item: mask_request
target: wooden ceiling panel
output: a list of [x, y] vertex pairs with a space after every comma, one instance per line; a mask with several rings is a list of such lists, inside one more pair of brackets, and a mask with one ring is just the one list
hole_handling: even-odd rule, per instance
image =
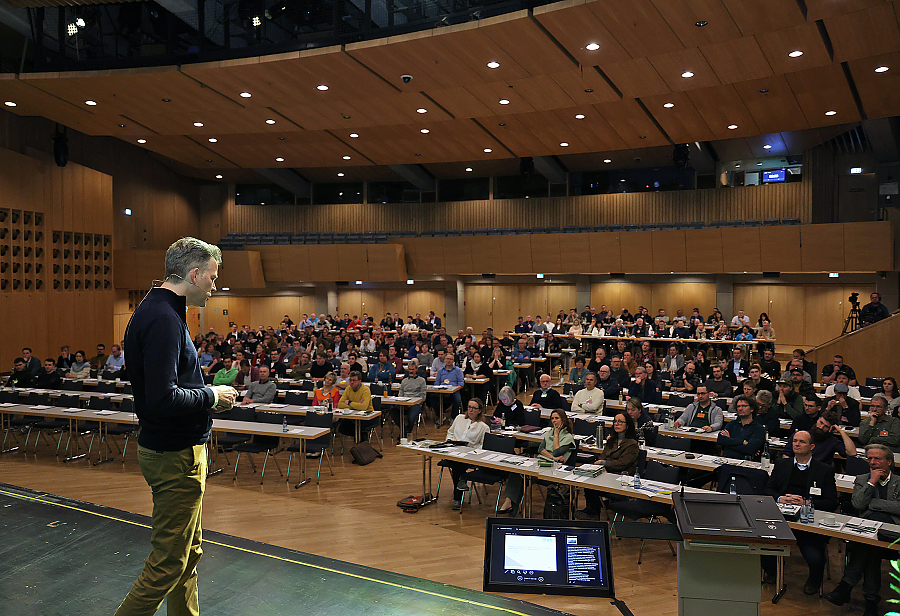
[[[520, 173], [519, 159], [510, 157], [506, 159], [488, 160], [473, 162], [459, 162], [422, 164], [432, 175], [439, 179], [458, 179], [475, 177], [504, 176], [516, 175]], [[472, 172], [465, 171], [466, 168], [472, 168]]]
[[723, 3], [734, 21], [742, 33], [746, 36], [804, 23], [805, 17], [799, 5], [795, 2], [787, 2], [783, 0], [755, 0], [751, 2], [744, 0], [723, 0]]
[[40, 116], [52, 119], [63, 125], [88, 134], [103, 134], [111, 120], [93, 112], [93, 108], [80, 104], [49, 95], [42, 90], [35, 87], [28, 81], [18, 79], [13, 73], [0, 74], [0, 101], [15, 103], [14, 107], [6, 105], [2, 108], [11, 113], [24, 116]]
[[[528, 100], [513, 87], [504, 82], [494, 82], [490, 83], [476, 83], [467, 85], [466, 88], [471, 94], [476, 99], [489, 111], [489, 115], [496, 115], [501, 113], [518, 112], [530, 112], [535, 109]], [[509, 105], [500, 104], [499, 100], [509, 100]], [[557, 93], [561, 92], [558, 88], [554, 87]], [[572, 104], [570, 100], [568, 104]]]
[[530, 16], [527, 9], [479, 22], [479, 30], [501, 48], [507, 50], [513, 58], [533, 75], [563, 72], [576, 67], [576, 63], [570, 59]]
[[[642, 99], [649, 111], [675, 143], [685, 143], [696, 141], [712, 140], [714, 136], [713, 132], [708, 126], [703, 118], [697, 111], [688, 97], [683, 92], [679, 92]], [[670, 103], [675, 106], [668, 108], [663, 106]]]
[[563, 90], [575, 104], [589, 105], [599, 102], [609, 102], [621, 99], [620, 97], [600, 74], [595, 67], [583, 67], [579, 69], [554, 74], [550, 76], [559, 88]]
[[[840, 65], [836, 64], [824, 67], [812, 69], [786, 75], [787, 80], [809, 125], [818, 126], [837, 124], [861, 120], [858, 111]], [[824, 115], [830, 111], [838, 112], [832, 115]]]
[[466, 118], [490, 116], [493, 112], [494, 105], [489, 106], [481, 100], [466, 87], [460, 87], [445, 90], [429, 91], [429, 97], [446, 112], [457, 118]]
[[490, 123], [485, 122], [484, 127], [517, 157], [541, 155], [545, 146], [541, 139], [533, 132], [534, 118], [543, 115], [539, 113], [534, 114], [522, 114], [496, 117], [492, 119]]
[[[576, 120], [572, 114], [559, 114], [552, 112], [538, 112], [530, 114], [525, 114], [518, 116], [523, 126], [534, 138], [540, 145], [537, 150], [518, 155], [537, 156], [549, 154], [559, 155], [574, 152], [586, 152], [594, 150], [595, 142], [586, 135], [583, 135], [579, 129], [583, 126], [583, 121]], [[565, 142], [568, 146], [561, 146]]]
[[631, 98], [661, 94], [671, 91], [666, 82], [659, 74], [647, 58], [640, 58], [632, 61], [614, 64], [604, 64], [600, 67], [611, 81], [622, 93], [624, 97]]
[[620, 102], [599, 104], [594, 107], [614, 129], [625, 143], [627, 147], [649, 147], [668, 143], [668, 141], [653, 122], [634, 100], [624, 100]]
[[900, 27], [892, 4], [880, 3], [870, 8], [832, 17], [825, 20], [825, 24], [834, 48], [835, 61], [849, 61], [871, 56], [900, 51]]
[[[568, 3], [555, 3], [534, 8], [534, 16], [554, 38], [562, 43], [568, 52], [586, 67], [595, 65], [601, 62], [610, 63], [624, 62], [632, 58], [619, 43], [593, 11], [585, 4], [572, 5]], [[586, 45], [595, 43], [601, 46], [596, 50], [587, 50]]]
[[[594, 108], [589, 106], [582, 108], [575, 108], [555, 111], [556, 116], [565, 124], [573, 120], [572, 130], [577, 133], [590, 152], [600, 152], [626, 148], [627, 146], [616, 130], [612, 127], [605, 117]], [[584, 119], [578, 120], [575, 115], [584, 115]]]
[[626, 51], [634, 58], [657, 55], [673, 52], [685, 47], [650, 0], [634, 0], [628, 3], [626, 11], [620, 1], [615, 0], [597, 0], [587, 5], [610, 30]]
[[143, 148], [161, 155], [197, 168], [206, 169], [244, 167], [252, 167], [260, 165], [244, 165], [225, 157], [220, 153], [212, 150], [206, 145], [200, 143], [186, 136], [180, 135], [147, 135], [145, 144], [139, 146]]
[[[256, 139], [243, 135], [233, 135], [223, 136], [216, 144], [209, 144], [209, 149], [245, 168], [354, 167], [372, 163], [356, 149], [326, 131], [298, 131], [282, 135], [283, 140], [279, 137], [271, 136], [264, 140]], [[342, 156], [351, 156], [350, 160], [344, 160]], [[284, 161], [276, 161], [280, 157]]]
[[[806, 23], [796, 26], [757, 34], [756, 38], [772, 69], [777, 74], [789, 73], [825, 65], [830, 63], [831, 59], [816, 25], [812, 23]], [[802, 51], [804, 55], [797, 57], [788, 56], [794, 51]]]
[[803, 116], [794, 94], [784, 75], [779, 75], [756, 80], [740, 82], [733, 84], [744, 104], [752, 116], [759, 130], [768, 133], [807, 128], [808, 124]]
[[[720, 84], [719, 79], [698, 48], [689, 48], [666, 54], [650, 57], [650, 61], [658, 73], [665, 81], [672, 91], [682, 91], [710, 87]], [[681, 76], [686, 71], [693, 72], [693, 77], [687, 78]]]
[[725, 42], [703, 46], [700, 51], [715, 73], [721, 83], [733, 83], [748, 79], [756, 79], [771, 76], [773, 72], [755, 37], [748, 36]]
[[883, 4], [885, 0], [805, 0], [807, 11], [807, 20], [813, 21], [824, 19], [838, 15], [847, 13], [878, 5]]
[[[862, 102], [863, 107], [868, 117], [873, 119], [897, 115], [900, 110], [900, 53], [895, 53], [862, 59], [849, 62], [849, 66]], [[889, 68], [887, 72], [876, 73], [875, 69], [884, 66]]]
[[[679, 38], [682, 44], [687, 47], [691, 47], [723, 42], [740, 37], [741, 33], [725, 6], [721, 0], [652, 0], [653, 4]], [[699, 27], [695, 24], [705, 22], [705, 26]]]
[[[687, 95], [717, 139], [726, 139], [749, 135], [758, 134], [759, 130], [737, 92], [732, 84], [707, 89], [687, 91]], [[728, 129], [729, 125], [737, 125], [736, 129]]]

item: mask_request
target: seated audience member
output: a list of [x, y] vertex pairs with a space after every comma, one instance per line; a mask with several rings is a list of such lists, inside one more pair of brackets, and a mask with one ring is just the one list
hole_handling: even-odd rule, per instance
[[614, 325], [607, 330], [607, 335], [610, 336], [620, 337], [625, 336], [628, 334], [627, 330], [625, 329], [624, 322], [620, 317], [614, 320]]
[[812, 427], [816, 425], [818, 419], [822, 412], [821, 401], [817, 396], [812, 395], [804, 397], [803, 402], [804, 412], [793, 420], [791, 425], [790, 432], [793, 433], [797, 431], [809, 431]]
[[896, 379], [892, 377], [886, 377], [882, 383], [882, 390], [889, 403], [889, 412], [897, 417], [897, 409], [900, 408], [900, 392], [898, 388]]
[[550, 409], [560, 409], [569, 410], [569, 405], [562, 397], [559, 392], [551, 388], [551, 376], [545, 373], [541, 375], [539, 380], [540, 388], [534, 392], [529, 406]]
[[889, 403], [885, 394], [878, 393], [873, 396], [869, 410], [869, 417], [861, 422], [860, 427], [859, 440], [863, 445], [880, 444], [896, 449], [900, 446], [900, 418], [887, 415]]
[[259, 380], [255, 382], [251, 382], [247, 388], [241, 404], [248, 404], [252, 402], [261, 403], [270, 403], [274, 401], [277, 393], [277, 387], [275, 382], [269, 379], [270, 373], [268, 366], [263, 365], [259, 367]]
[[825, 399], [824, 404], [826, 409], [830, 410], [833, 409], [839, 413], [842, 425], [848, 425], [854, 427], [859, 427], [861, 418], [860, 405], [858, 401], [849, 396], [849, 387], [843, 383], [836, 383], [833, 397]]
[[332, 405], [332, 409], [337, 408], [342, 392], [336, 385], [337, 377], [334, 372], [328, 372], [323, 378], [321, 387], [314, 389], [313, 402], [313, 406], [324, 406], [326, 400], [330, 400]]
[[[351, 409], [357, 411], [374, 411], [372, 400], [371, 391], [368, 386], [362, 383], [362, 374], [357, 371], [351, 371], [348, 381], [348, 385], [343, 391], [338, 404], [338, 409]], [[355, 420], [343, 419], [338, 427], [341, 434], [355, 436], [356, 430]], [[361, 426], [361, 441], [367, 441], [370, 424]]]
[[[891, 524], [900, 524], [900, 478], [892, 473], [894, 453], [887, 445], [871, 444], [866, 447], [866, 456], [871, 472], [859, 475], [855, 479], [851, 502], [858, 515], [864, 519]], [[841, 606], [849, 601], [853, 587], [862, 579], [865, 604], [863, 616], [880, 616], [881, 558], [896, 559], [896, 550], [888, 550], [860, 542], [852, 542], [848, 547], [848, 560], [842, 579], [834, 589], [823, 598], [835, 605]]]
[[758, 405], [755, 399], [742, 395], [738, 399], [736, 407], [737, 411], [737, 418], [726, 425], [719, 433], [716, 441], [723, 449], [723, 457], [746, 460], [758, 460], [765, 441], [765, 427], [755, 420], [755, 414], [758, 409]]
[[[751, 397], [755, 400], [756, 395], [758, 391], [754, 383], [749, 379], [745, 379], [741, 384], [741, 394], [745, 396]], [[728, 413], [737, 413], [737, 397], [734, 397], [728, 409]]]
[[62, 386], [62, 379], [56, 369], [55, 361], [51, 358], [45, 359], [43, 368], [34, 379], [33, 386], [40, 389], [60, 389]]
[[597, 373], [602, 365], [609, 365], [609, 360], [604, 346], [598, 346], [594, 353], [594, 358], [588, 363], [587, 367], [588, 371]]
[[63, 345], [61, 348], [61, 353], [56, 362], [57, 367], [59, 370], [68, 371], [75, 359], [74, 354], [71, 354], [69, 345]]
[[684, 426], [686, 427], [699, 428], [705, 432], [713, 432], [721, 429], [724, 422], [724, 417], [722, 409], [712, 402], [709, 391], [703, 383], [697, 386], [696, 401], [688, 405], [674, 424], [676, 428]]
[[757, 421], [764, 425], [768, 435], [778, 435], [781, 429], [780, 424], [780, 419], [777, 411], [773, 405], [773, 397], [772, 392], [762, 390], [757, 392], [756, 396], [756, 400], [759, 406], [757, 414]]
[[735, 379], [742, 380], [748, 377], [750, 366], [749, 361], [742, 358], [742, 350], [737, 346], [732, 349], [732, 360], [727, 364], [726, 373], [730, 373], [734, 375]]
[[368, 374], [367, 366], [364, 359], [355, 352], [348, 353], [348, 363], [351, 371], [357, 371], [363, 374]]
[[394, 364], [388, 362], [388, 352], [383, 350], [378, 353], [378, 362], [372, 365], [369, 370], [368, 376], [368, 380], [373, 383], [378, 382], [390, 385], [396, 379], [396, 372]]
[[333, 371], [333, 367], [327, 360], [327, 354], [324, 352], [317, 352], [315, 360], [309, 370], [310, 379], [316, 382], [321, 382], [328, 373]]
[[[625, 404], [625, 413], [630, 416], [634, 423], [637, 431], [640, 437], [642, 431], [646, 435], [652, 432], [653, 425], [653, 421], [647, 410], [643, 405], [638, 398], [634, 397], [629, 399]], [[616, 413], [621, 413], [621, 411], [615, 411], [612, 413], [613, 417]], [[647, 444], [652, 446], [652, 442]]]
[[[847, 457], [847, 452], [855, 456], [856, 446], [846, 431], [840, 427], [839, 418], [834, 411], [824, 411], [818, 417], [815, 424], [809, 430], [815, 446], [813, 453], [813, 458], [832, 466], [834, 462], [835, 453], [843, 457]], [[789, 457], [786, 451], [784, 457]], [[791, 442], [789, 437], [788, 442]]]
[[806, 360], [806, 353], [803, 349], [797, 348], [792, 351], [792, 360], [788, 363], [791, 364], [795, 361], [799, 361], [800, 363], [799, 367], [805, 372], [804, 379], [811, 384], [816, 375], [816, 365]]
[[629, 377], [633, 377], [638, 366], [632, 355], [631, 351], [625, 350], [622, 354], [622, 366], [628, 371]]
[[724, 372], [722, 366], [717, 364], [711, 367], [712, 377], [706, 380], [704, 384], [709, 392], [721, 397], [730, 397], [733, 393], [734, 388], [731, 382], [724, 377]]
[[[466, 412], [457, 415], [447, 432], [446, 440], [466, 443], [469, 447], [482, 448], [484, 436], [490, 430], [484, 415], [484, 403], [478, 397], [474, 397], [468, 401]], [[454, 461], [448, 461], [454, 486], [453, 495], [452, 510], [460, 510], [461, 500], [468, 488], [464, 475], [469, 468], [465, 463]]]
[[731, 324], [737, 327], [741, 327], [745, 325], [749, 326], [751, 322], [749, 316], [745, 314], [743, 310], [738, 310], [738, 314], [731, 319]]
[[336, 385], [339, 389], [343, 390], [349, 383], [349, 375], [351, 371], [350, 364], [345, 362], [340, 365], [339, 370], [338, 379]]
[[517, 342], [516, 348], [512, 350], [510, 357], [515, 364], [523, 364], [531, 362], [531, 352], [527, 350], [526, 346], [527, 340], [521, 336]]
[[682, 369], [685, 363], [684, 355], [680, 353], [677, 344], [674, 343], [669, 346], [667, 355], [663, 359], [661, 363], [661, 370], [673, 373]]
[[631, 383], [631, 376], [628, 371], [623, 365], [622, 356], [616, 353], [611, 356], [610, 360], [611, 376], [622, 389], [622, 390], [626, 392]]
[[836, 374], [832, 383], [826, 387], [824, 394], [826, 398], [835, 396], [835, 386], [839, 383], [843, 383], [848, 386], [848, 396], [860, 402], [861, 398], [861, 395], [858, 387], [849, 385], [849, 377], [845, 372], [841, 371]]
[[[199, 361], [201, 369], [208, 366], [212, 361], [213, 357], [212, 354], [215, 349], [215, 344], [211, 343], [206, 343], [201, 345], [201, 349], [199, 356]], [[115, 344], [112, 348], [113, 352], [116, 348]], [[107, 366], [109, 366], [109, 359], [107, 362]]]
[[780, 419], [795, 419], [803, 414], [803, 396], [796, 392], [790, 379], [784, 377], [779, 379], [776, 385], [776, 392], [773, 398], [773, 408]]
[[[400, 388], [397, 394], [399, 397], [420, 398], [425, 401], [427, 384], [425, 379], [418, 375], [418, 361], [413, 359], [408, 362], [407, 376], [400, 383]], [[403, 436], [408, 438], [417, 422], [422, 410], [421, 402], [407, 407], [395, 406], [390, 411], [394, 423], [399, 427], [401, 423], [401, 412], [407, 413]]]
[[759, 363], [762, 373], [762, 375], [774, 382], [781, 378], [782, 372], [780, 363], [774, 359], [774, 349], [768, 347], [763, 350], [763, 358]]
[[890, 313], [887, 307], [881, 303], [881, 295], [877, 291], [870, 294], [870, 303], [863, 306], [860, 312], [860, 326], [866, 326], [888, 317]]
[[706, 357], [706, 352], [702, 349], [698, 349], [694, 354], [693, 360], [695, 365], [696, 371], [700, 378], [705, 381], [707, 379], [711, 377], [711, 363]]
[[603, 391], [605, 401], [606, 400], [614, 400], [618, 398], [622, 390], [620, 386], [612, 376], [611, 369], [607, 364], [600, 367], [597, 373], [597, 387]]
[[241, 359], [238, 364], [239, 366], [239, 370], [232, 384], [235, 389], [242, 390], [246, 390], [251, 383], [259, 380], [259, 369], [251, 367], [249, 360], [245, 359]]
[[31, 374], [26, 368], [26, 363], [24, 358], [19, 357], [14, 360], [14, 369], [8, 378], [6, 383], [7, 387], [25, 388], [33, 386], [33, 379]]
[[[599, 456], [604, 462], [604, 468], [605, 472], [627, 475], [633, 475], [636, 468], [640, 450], [636, 426], [633, 418], [628, 414], [619, 412], [614, 418], [612, 426], [612, 431], [606, 439], [603, 449]], [[586, 508], [583, 512], [592, 516], [599, 515], [602, 509], [599, 492], [586, 488], [585, 493]]]
[[815, 393], [815, 389], [811, 383], [805, 380], [806, 372], [796, 366], [792, 366], [787, 374], [791, 380], [793, 390], [803, 396], [809, 395]]
[[585, 377], [589, 374], [589, 370], [585, 366], [585, 358], [579, 355], [575, 357], [574, 363], [574, 367], [570, 370], [568, 382], [578, 387], [583, 387], [585, 384]]
[[[538, 456], [543, 459], [551, 460], [560, 463], [568, 463], [569, 456], [575, 451], [574, 432], [572, 422], [561, 409], [554, 409], [550, 414], [551, 428], [545, 435], [542, 442], [538, 449]], [[507, 479], [504, 491], [505, 500], [497, 512], [502, 515], [515, 515], [524, 494], [524, 476], [512, 472]]]
[[515, 393], [511, 387], [507, 385], [501, 388], [498, 395], [498, 403], [493, 412], [493, 418], [499, 418], [506, 426], [520, 426], [524, 424], [524, 405], [516, 397]]
[[628, 389], [628, 397], [637, 397], [645, 404], [659, 404], [659, 391], [655, 382], [646, 378], [646, 369], [643, 367], [637, 367], [634, 374], [634, 382], [631, 383]]
[[748, 379], [752, 381], [757, 390], [765, 390], [773, 392], [775, 391], [775, 384], [773, 381], [762, 376], [762, 372], [761, 367], [757, 364], [752, 364], [748, 373]]
[[754, 338], [753, 334], [749, 325], [744, 325], [739, 333], [734, 336], [736, 341], [748, 342], [753, 340]]
[[77, 379], [86, 379], [90, 377], [90, 372], [91, 368], [90, 364], [86, 359], [85, 351], [80, 350], [75, 352], [75, 358], [70, 368], [69, 372], [64, 375], [68, 378]]
[[300, 351], [299, 353], [295, 354], [291, 362], [291, 375], [295, 378], [304, 378], [310, 370], [312, 364], [310, 354], [305, 351]]
[[[783, 459], [776, 461], [766, 488], [766, 493], [775, 498], [780, 503], [791, 505], [802, 505], [805, 499], [810, 499], [817, 510], [824, 511], [834, 511], [838, 504], [838, 499], [833, 466], [812, 458], [816, 445], [808, 431], [798, 431], [793, 434], [791, 442], [794, 459]], [[795, 529], [794, 534], [799, 549], [809, 568], [809, 575], [803, 586], [804, 595], [815, 595], [822, 584], [826, 560], [827, 538], [823, 535]], [[776, 561], [774, 556], [762, 558], [763, 568], [770, 580], [774, 582]]]
[[223, 357], [223, 367], [218, 371], [214, 375], [213, 385], [232, 385], [239, 371], [240, 366], [234, 362], [230, 356]]
[[[465, 378], [462, 372], [455, 364], [455, 359], [453, 353], [445, 353], [444, 358], [444, 366], [437, 371], [435, 377], [435, 386], [447, 386], [451, 388], [458, 387], [465, 388]], [[448, 395], [451, 397], [451, 416], [454, 416], [458, 411], [462, 402], [460, 391], [456, 391]], [[429, 403], [434, 409], [440, 408], [439, 402], [433, 404]], [[431, 394], [433, 400], [435, 396], [446, 395], [444, 394]]]
[[697, 388], [701, 383], [700, 375], [697, 373], [695, 364], [692, 360], [688, 360], [684, 365], [681, 371], [677, 372], [674, 379], [674, 387], [676, 391], [688, 393], [695, 393]]
[[105, 345], [101, 343], [97, 345], [97, 354], [89, 360], [90, 365], [92, 370], [99, 370], [107, 363], [108, 357], [105, 353]]
[[111, 349], [111, 353], [107, 359], [104, 368], [114, 374], [116, 378], [126, 378], [125, 367], [125, 358], [119, 345], [112, 345]]
[[[435, 376], [439, 370], [445, 366], [445, 358], [448, 353], [444, 346], [440, 345], [435, 348], [435, 357], [431, 364], [430, 369], [431, 376]], [[452, 352], [448, 354], [452, 354]]]
[[842, 372], [846, 373], [850, 380], [849, 384], [854, 386], [857, 385], [855, 371], [849, 366], [844, 364], [842, 355], [838, 354], [834, 356], [832, 364], [824, 366], [821, 371], [822, 379], [822, 383], [829, 384], [833, 382], [837, 373]]
[[604, 394], [602, 390], [596, 387], [597, 383], [597, 376], [594, 372], [589, 372], [584, 379], [584, 388], [575, 393], [571, 407], [571, 411], [575, 412], [598, 413], [602, 411], [604, 407]]
[[212, 352], [213, 358], [212, 362], [206, 367], [201, 367], [201, 371], [202, 371], [204, 375], [214, 375], [220, 370], [224, 367], [224, 362], [222, 358], [222, 354], [217, 350]]
[[476, 350], [472, 354], [471, 358], [466, 361], [464, 372], [464, 376], [475, 378], [486, 378], [489, 380], [484, 383], [476, 383], [472, 385], [476, 397], [485, 400], [493, 374], [493, 371], [488, 362], [483, 360], [482, 353]]

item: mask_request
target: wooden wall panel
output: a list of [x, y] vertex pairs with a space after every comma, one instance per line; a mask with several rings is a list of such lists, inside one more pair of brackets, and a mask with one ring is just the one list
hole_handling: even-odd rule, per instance
[[835, 271], [839, 272], [844, 270], [844, 237], [842, 224], [827, 225], [801, 226], [801, 265], [804, 271]]
[[544, 285], [536, 284], [532, 285], [519, 285], [519, 310], [524, 318], [530, 315], [534, 318], [540, 313], [542, 319], [546, 317], [550, 309], [548, 305], [547, 291]]
[[[575, 308], [580, 313], [581, 309], [576, 306], [577, 295], [575, 285], [545, 285], [547, 296], [547, 307], [552, 319], [555, 321], [556, 316], [560, 309], [564, 309], [567, 315], [570, 308]], [[510, 322], [515, 324], [515, 318]]]
[[[600, 241], [590, 241], [597, 236], [593, 234], [576, 233], [571, 234], [557, 234], [546, 236], [555, 238], [559, 257], [559, 268], [553, 270], [549, 269], [549, 261], [545, 272], [570, 272], [578, 266], [586, 266], [589, 262], [593, 270], [594, 257], [593, 250], [598, 249], [599, 254], [604, 252]], [[535, 241], [540, 244], [543, 238], [542, 236], [535, 236], [542, 238]]]
[[[532, 264], [535, 270], [541, 270], [541, 273], [559, 273], [569, 269], [573, 263], [584, 263], [587, 259], [589, 234], [546, 234], [532, 236]], [[561, 245], [571, 246], [578, 251], [576, 257], [571, 260], [563, 260]]]
[[501, 251], [500, 270], [505, 273], [534, 273], [535, 269], [532, 263], [532, 251], [531, 240], [532, 236], [528, 235], [504, 235], [499, 237], [499, 242]]
[[655, 271], [653, 266], [651, 232], [630, 232], [618, 234], [621, 253], [622, 267], [622, 273], [651, 273]]
[[853, 367], [859, 381], [864, 383], [867, 377], [881, 378], [900, 374], [900, 354], [896, 353], [896, 342], [900, 337], [900, 315], [895, 315], [873, 325], [829, 341], [806, 355], [808, 359], [821, 367], [831, 362], [835, 354], [843, 355], [847, 364]]
[[465, 320], [466, 326], [473, 327], [475, 332], [480, 332], [488, 327], [493, 327], [493, 286], [480, 284], [465, 285], [465, 294], [466, 298], [465, 307]]
[[[501, 256], [500, 244], [494, 236], [486, 237], [484, 236], [470, 237], [470, 245], [472, 253], [472, 263], [473, 269], [472, 274], [490, 273], [492, 269], [499, 267]], [[428, 240], [421, 240], [424, 242]]]
[[762, 271], [777, 272], [789, 270], [794, 271], [801, 265], [800, 250], [800, 225], [793, 226], [766, 227], [760, 230], [761, 248], [760, 263]]
[[[893, 241], [891, 225], [882, 223], [856, 222], [858, 223], [844, 223], [844, 271], [856, 271], [889, 270], [894, 269]], [[871, 245], [880, 247], [874, 250], [870, 250]]]
[[655, 231], [649, 233], [651, 242], [653, 272], [664, 272], [667, 268], [672, 272], [682, 273], [687, 271], [685, 231]]
[[[502, 335], [503, 331], [513, 329], [517, 321], [517, 317], [520, 313], [521, 307], [520, 296], [523, 285], [493, 285], [493, 300], [491, 326], [494, 331], [494, 335]], [[547, 287], [542, 286], [542, 289], [545, 295]], [[476, 334], [481, 334], [480, 330], [476, 330]]]
[[[605, 273], [624, 272], [624, 261], [622, 254], [619, 238], [621, 234], [615, 233], [601, 233], [593, 236], [590, 245], [590, 273]], [[578, 262], [578, 260], [569, 262]]]
[[726, 272], [761, 272], [761, 249], [759, 239], [759, 228], [750, 228], [746, 229], [738, 228], [721, 229], [723, 252], [723, 267]]

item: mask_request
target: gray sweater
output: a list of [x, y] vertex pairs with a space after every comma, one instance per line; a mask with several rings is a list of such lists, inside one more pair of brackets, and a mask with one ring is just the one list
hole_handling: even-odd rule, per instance
[[258, 382], [252, 382], [244, 394], [246, 398], [248, 398], [257, 403], [270, 403], [274, 400], [277, 393], [276, 383], [271, 379], [264, 383]]
[[420, 397], [424, 398], [426, 394], [426, 380], [420, 376], [408, 376], [401, 381], [398, 396], [403, 397]]

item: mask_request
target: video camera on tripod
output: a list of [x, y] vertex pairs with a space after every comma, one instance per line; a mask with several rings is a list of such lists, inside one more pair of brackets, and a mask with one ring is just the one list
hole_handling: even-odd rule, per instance
[[847, 299], [851, 304], [853, 308], [857, 308], [857, 310], [860, 306], [860, 303], [858, 299], [859, 297], [859, 293], [855, 292], [850, 295], [851, 296]]
[[841, 335], [854, 331], [860, 327], [860, 310], [859, 293], [855, 292], [849, 296], [848, 300], [851, 304], [851, 308], [842, 330]]

